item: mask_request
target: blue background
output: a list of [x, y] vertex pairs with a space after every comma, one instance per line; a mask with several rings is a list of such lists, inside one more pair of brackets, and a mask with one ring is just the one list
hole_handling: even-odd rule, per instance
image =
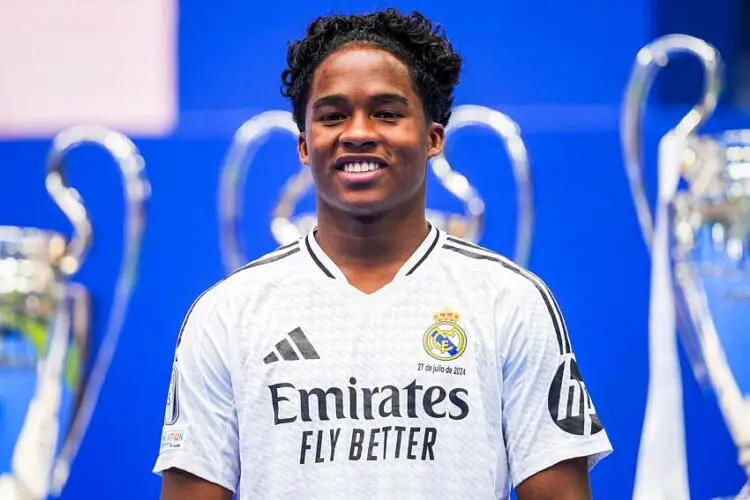
[[[235, 129], [248, 118], [268, 109], [288, 109], [279, 91], [288, 40], [299, 37], [309, 19], [345, 7], [346, 12], [394, 5], [405, 10], [416, 8], [443, 25], [466, 61], [455, 104], [480, 104], [506, 112], [520, 125], [530, 156], [535, 189], [536, 217], [530, 269], [547, 281], [562, 307], [585, 380], [616, 451], [596, 468], [591, 478], [597, 498], [630, 498], [647, 390], [647, 327], [650, 263], [637, 223], [622, 164], [618, 131], [622, 96], [636, 52], [665, 29], [726, 38], [726, 23], [697, 24], [680, 13], [678, 2], [635, 0], [560, 2], [554, 0], [474, 2], [399, 1], [388, 5], [382, 2], [244, 2], [187, 0], [180, 2], [179, 45], [180, 122], [173, 134], [163, 139], [134, 138], [145, 159], [153, 190], [137, 285], [123, 335], [89, 431], [62, 498], [157, 498], [161, 480], [149, 472], [157, 455], [174, 346], [181, 321], [195, 297], [225, 274], [220, 261], [217, 215], [219, 170]], [[121, 256], [123, 203], [118, 174], [105, 155], [94, 149], [82, 149], [70, 156], [71, 181], [80, 191], [94, 220], [95, 244], [76, 281], [86, 284], [95, 299], [94, 327], [103, 331]], [[712, 395], [697, 384], [683, 355], [684, 392], [691, 491], [696, 500], [738, 492], [743, 479], [732, 444]], [[482, 244], [509, 255], [513, 247], [515, 201], [508, 161], [499, 142], [489, 133], [473, 129], [459, 133], [446, 150], [455, 168], [466, 173], [488, 202], [488, 223]], [[44, 190], [44, 163], [49, 140], [0, 142], [0, 224], [53, 228], [69, 234], [71, 228]], [[250, 172], [246, 190], [245, 231], [250, 259], [276, 246], [268, 229], [268, 215], [283, 181], [298, 168], [292, 138], [278, 134], [261, 150]], [[654, 161], [658, 138], [678, 121], [687, 106], [671, 101], [666, 82], [654, 95], [647, 114], [646, 137], [650, 186], [655, 186]], [[741, 126], [750, 117], [726, 108], [711, 121], [708, 130]], [[429, 188], [430, 207], [459, 209], [432, 177]], [[695, 81], [678, 88], [690, 102], [700, 83], [697, 63], [682, 70]], [[718, 16], [730, 20], [733, 4], [719, 2]], [[667, 69], [663, 81], [692, 82]], [[730, 46], [724, 56], [733, 59]]]

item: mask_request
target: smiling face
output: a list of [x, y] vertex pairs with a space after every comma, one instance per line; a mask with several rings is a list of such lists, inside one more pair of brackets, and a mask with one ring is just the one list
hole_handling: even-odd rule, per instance
[[315, 71], [306, 110], [305, 131], [300, 133], [298, 147], [300, 158], [311, 170], [316, 186], [320, 210], [330, 209], [339, 210], [355, 215], [375, 215], [403, 206], [424, 211], [426, 161], [443, 150], [444, 126], [426, 119], [422, 101], [415, 91], [407, 67], [389, 52], [372, 46], [352, 45], [343, 48], [327, 57]]

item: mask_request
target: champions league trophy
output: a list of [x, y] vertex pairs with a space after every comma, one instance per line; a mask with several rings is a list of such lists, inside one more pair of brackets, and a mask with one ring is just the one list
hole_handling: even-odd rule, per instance
[[[240, 215], [243, 207], [242, 192], [249, 166], [261, 144], [275, 131], [287, 132], [296, 139], [299, 131], [291, 113], [272, 109], [247, 120], [236, 132], [221, 171], [220, 200], [219, 213], [223, 261], [228, 270], [235, 270], [248, 261], [241, 245]], [[446, 142], [456, 130], [470, 126], [482, 126], [494, 131], [500, 138], [511, 160], [517, 190], [517, 233], [514, 260], [524, 266], [529, 259], [533, 224], [533, 203], [527, 151], [518, 127], [511, 119], [499, 111], [477, 105], [464, 105], [454, 108], [446, 132]], [[431, 159], [431, 168], [443, 186], [464, 204], [464, 215], [427, 209], [426, 218], [451, 234], [477, 243], [482, 236], [485, 216], [485, 204], [479, 193], [463, 175], [453, 169], [443, 154]], [[298, 172], [286, 181], [272, 215], [270, 225], [273, 236], [280, 245], [291, 243], [309, 232], [316, 225], [316, 215], [312, 213], [294, 214], [296, 205], [314, 184], [308, 167], [303, 166]]]
[[[72, 223], [75, 234], [69, 242], [59, 233], [35, 228], [0, 226], [0, 500], [40, 500], [59, 495], [67, 480], [72, 462], [86, 431], [117, 342], [133, 285], [145, 218], [145, 203], [149, 195], [149, 185], [145, 177], [143, 160], [133, 143], [123, 135], [99, 126], [78, 126], [67, 129], [55, 137], [48, 158], [46, 185], [51, 196]], [[91, 243], [93, 232], [87, 211], [77, 191], [67, 185], [64, 158], [70, 150], [87, 143], [92, 143], [102, 147], [115, 158], [123, 176], [126, 207], [125, 245], [122, 265], [107, 329], [94, 359], [90, 354], [91, 340], [89, 330], [90, 307], [86, 288], [68, 281], [81, 267]], [[94, 362], [89, 375], [84, 374], [90, 358]]]
[[[684, 461], [683, 422], [675, 330], [678, 326], [696, 375], [712, 387], [731, 435], [739, 450], [739, 461], [750, 479], [750, 130], [731, 130], [713, 135], [697, 134], [698, 130], [715, 110], [721, 87], [722, 65], [719, 52], [705, 41], [686, 35], [668, 35], [654, 41], [639, 51], [628, 87], [623, 111], [622, 136], [627, 173], [644, 237], [651, 251], [653, 264], [650, 330], [650, 372], [649, 395], [637, 473], [635, 498], [688, 498], [686, 465]], [[670, 57], [679, 53], [688, 53], [700, 59], [705, 74], [703, 98], [660, 142], [658, 199], [655, 222], [647, 201], [642, 173], [641, 121], [648, 91], [658, 69], [667, 65]], [[750, 498], [750, 481], [737, 498]]]

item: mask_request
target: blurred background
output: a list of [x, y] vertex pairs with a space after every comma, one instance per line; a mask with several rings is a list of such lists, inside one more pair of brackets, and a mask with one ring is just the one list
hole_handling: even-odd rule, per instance
[[[31, 226], [72, 234], [70, 224], [45, 191], [45, 163], [52, 136], [68, 125], [92, 122], [108, 125], [132, 137], [144, 158], [152, 190], [136, 286], [117, 351], [62, 499], [157, 497], [161, 480], [150, 472], [158, 453], [174, 347], [182, 319], [196, 296], [228, 273], [221, 263], [218, 222], [219, 173], [234, 132], [244, 121], [266, 110], [289, 108], [279, 91], [288, 41], [302, 36], [306, 24], [318, 15], [391, 7], [417, 9], [442, 25], [466, 62], [456, 97], [456, 104], [477, 104], [500, 110], [517, 122], [528, 151], [535, 193], [535, 224], [529, 269], [544, 279], [556, 295], [566, 319], [582, 373], [616, 451], [591, 474], [595, 496], [607, 499], [631, 498], [647, 393], [650, 259], [640, 231], [624, 171], [619, 132], [623, 94], [638, 49], [662, 34], [679, 32], [698, 36], [718, 48], [726, 64], [726, 86], [717, 112], [705, 128], [707, 132], [750, 125], [750, 4], [747, 0], [473, 1], [295, 1], [278, 2], [171, 0], [0, 0], [0, 225]], [[105, 327], [122, 254], [124, 203], [119, 173], [106, 154], [94, 147], [77, 150], [68, 157], [70, 183], [79, 191], [92, 218], [95, 236], [90, 254], [75, 279], [92, 293], [95, 340]], [[692, 499], [706, 499], [738, 492], [745, 479], [714, 396], [696, 380], [681, 348], [688, 468]], [[453, 167], [466, 175], [487, 203], [487, 224], [480, 244], [510, 256], [515, 242], [515, 194], [509, 161], [500, 142], [488, 131], [467, 128], [450, 141], [445, 152]], [[277, 247], [269, 228], [270, 214], [285, 180], [299, 169], [292, 137], [279, 132], [259, 150], [244, 187], [243, 242], [251, 259]], [[656, 145], [698, 99], [703, 81], [698, 61], [684, 57], [660, 72], [648, 103], [644, 133], [648, 185], [653, 196], [656, 179]], [[460, 211], [460, 205], [432, 176], [428, 190], [430, 207]], [[313, 208], [312, 193], [303, 200], [300, 211]]]

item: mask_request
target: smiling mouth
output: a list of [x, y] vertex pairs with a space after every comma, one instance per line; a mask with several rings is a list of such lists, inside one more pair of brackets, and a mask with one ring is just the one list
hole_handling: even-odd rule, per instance
[[347, 173], [366, 173], [373, 172], [380, 169], [385, 167], [385, 165], [379, 162], [375, 161], [355, 161], [345, 163], [337, 168], [337, 170]]

